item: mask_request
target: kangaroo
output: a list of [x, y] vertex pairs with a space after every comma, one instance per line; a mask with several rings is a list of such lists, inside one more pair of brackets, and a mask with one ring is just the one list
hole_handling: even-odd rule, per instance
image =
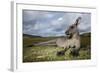
[[71, 48], [71, 54], [74, 56], [78, 56], [79, 55], [80, 43], [80, 37], [78, 29], [78, 25], [81, 23], [79, 23], [81, 19], [81, 17], [79, 17], [75, 20], [77, 21], [69, 27], [68, 30], [65, 31], [66, 36], [67, 34], [66, 38], [58, 38], [56, 41], [57, 46], [59, 47], [63, 47], [64, 49], [64, 50], [57, 53], [57, 55], [64, 55], [66, 51], [70, 48]]
[[[78, 54], [80, 47], [80, 37], [78, 29], [78, 25], [80, 24], [81, 17], [78, 17], [75, 22], [75, 23], [70, 26], [69, 26], [68, 30], [65, 31], [66, 37], [60, 38], [59, 38], [45, 42], [42, 42], [35, 44], [32, 45], [57, 45], [57, 47], [63, 47], [64, 49], [64, 50], [57, 52], [57, 55], [61, 56], [59, 55], [65, 55], [65, 53], [69, 48], [73, 49], [71, 50], [71, 54], [74, 56], [78, 56], [79, 52]], [[53, 42], [56, 44], [50, 44], [48, 43], [52, 43]]]

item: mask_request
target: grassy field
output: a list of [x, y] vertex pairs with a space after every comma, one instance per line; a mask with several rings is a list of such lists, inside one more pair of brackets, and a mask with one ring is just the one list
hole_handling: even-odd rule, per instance
[[67, 51], [64, 56], [58, 56], [56, 55], [58, 51], [64, 50], [62, 49], [64, 48], [60, 48], [55, 46], [28, 46], [32, 44], [32, 43], [36, 43], [46, 41], [57, 38], [58, 37], [44, 37], [46, 38], [40, 37], [32, 37], [28, 36], [30, 37], [26, 36], [23, 36], [23, 62], [33, 62], [48, 61], [56, 61], [71, 60], [80, 60], [91, 59], [91, 48], [90, 50], [91, 42], [90, 44], [91, 40], [91, 36], [90, 35], [92, 34], [88, 33], [84, 33], [86, 34], [82, 34], [81, 37], [81, 50], [79, 52], [79, 56], [76, 57], [71, 55], [70, 53], [69, 55], [70, 51], [70, 50]]

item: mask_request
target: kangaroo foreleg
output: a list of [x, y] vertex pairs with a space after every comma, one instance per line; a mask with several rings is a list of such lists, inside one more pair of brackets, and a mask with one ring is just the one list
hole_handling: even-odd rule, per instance
[[65, 55], [65, 53], [67, 50], [65, 47], [64, 50], [57, 52], [58, 57], [59, 56], [61, 56]]

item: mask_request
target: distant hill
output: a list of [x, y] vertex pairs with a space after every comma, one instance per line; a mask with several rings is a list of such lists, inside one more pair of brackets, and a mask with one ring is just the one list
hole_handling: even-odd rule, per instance
[[[38, 38], [36, 37], [43, 38], [48, 38], [48, 37], [45, 37], [35, 35], [23, 34], [23, 36], [27, 38], [27, 37], [34, 38]], [[84, 33], [79, 36], [83, 37], [90, 37], [91, 35], [91, 33]], [[49, 37], [49, 38], [60, 38], [58, 37], [62, 38], [67, 36], [52, 36], [54, 37]]]
[[79, 36], [87, 37], [90, 37], [91, 35], [91, 33], [84, 33]]
[[40, 36], [34, 35], [24, 34], [22, 35], [25, 37], [42, 37]]

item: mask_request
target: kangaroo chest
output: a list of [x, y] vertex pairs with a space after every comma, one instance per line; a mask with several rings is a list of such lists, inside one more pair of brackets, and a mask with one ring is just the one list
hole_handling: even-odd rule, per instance
[[78, 38], [74, 38], [70, 39], [58, 39], [56, 43], [58, 47], [62, 47], [67, 48], [75, 46], [75, 48], [79, 48], [80, 46], [80, 39]]
[[78, 49], [80, 46], [80, 39], [74, 38], [73, 39], [69, 39], [65, 42], [67, 43], [65, 43], [67, 48], [72, 47], [74, 47]]

